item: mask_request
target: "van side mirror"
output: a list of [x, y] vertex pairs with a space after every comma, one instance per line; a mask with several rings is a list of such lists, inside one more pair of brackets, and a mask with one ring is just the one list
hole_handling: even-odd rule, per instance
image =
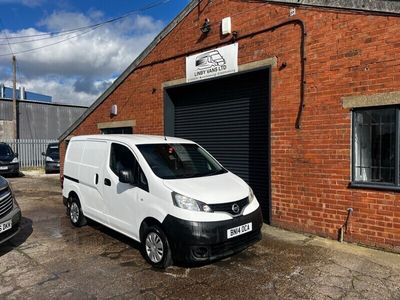
[[119, 181], [122, 183], [133, 184], [133, 179], [132, 172], [131, 172], [127, 170], [120, 170], [119, 175]]
[[41, 153], [42, 156], [46, 156], [46, 153], [44, 152]]

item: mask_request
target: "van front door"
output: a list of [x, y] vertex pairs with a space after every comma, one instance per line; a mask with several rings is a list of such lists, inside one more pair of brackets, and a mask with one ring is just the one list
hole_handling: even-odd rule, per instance
[[[137, 161], [132, 151], [127, 146], [113, 142], [110, 147], [109, 156], [109, 162], [105, 168], [104, 187], [104, 197], [106, 205], [106, 213], [109, 221], [109, 225], [116, 230], [121, 232], [136, 239], [139, 239], [139, 229], [136, 223], [136, 217], [138, 202], [139, 189], [135, 183], [137, 180]], [[130, 184], [120, 182], [119, 177], [121, 170], [127, 171], [132, 181]]]

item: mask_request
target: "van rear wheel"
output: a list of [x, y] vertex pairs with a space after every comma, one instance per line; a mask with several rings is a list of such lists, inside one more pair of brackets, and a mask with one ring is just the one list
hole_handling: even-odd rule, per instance
[[85, 217], [82, 212], [80, 203], [78, 199], [72, 196], [70, 196], [69, 214], [70, 220], [73, 225], [77, 227], [80, 227], [86, 225], [87, 221]]
[[143, 254], [148, 263], [157, 268], [166, 268], [172, 264], [172, 259], [171, 252], [169, 244], [167, 237], [161, 228], [155, 225], [147, 228], [144, 235], [143, 246]]

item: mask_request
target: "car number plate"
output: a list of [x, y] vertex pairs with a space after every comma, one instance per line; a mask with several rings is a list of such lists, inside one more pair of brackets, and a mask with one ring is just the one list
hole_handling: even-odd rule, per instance
[[231, 238], [244, 234], [244, 233], [252, 231], [252, 222], [245, 224], [237, 227], [231, 228], [227, 230], [227, 237], [228, 239]]
[[0, 166], [0, 170], [6, 170], [9, 168], [6, 166]]
[[12, 228], [12, 220], [10, 220], [1, 224], [0, 225], [0, 233], [1, 233]]

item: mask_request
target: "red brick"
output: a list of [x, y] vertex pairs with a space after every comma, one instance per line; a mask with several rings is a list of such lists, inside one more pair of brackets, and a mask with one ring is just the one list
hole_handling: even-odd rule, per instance
[[[291, 25], [245, 39], [239, 41], [239, 65], [277, 56], [279, 65], [285, 62], [288, 66], [282, 70], [272, 68], [271, 138], [272, 194], [272, 224], [296, 231], [308, 232], [335, 238], [346, 217], [348, 206], [355, 209], [350, 219], [351, 232], [346, 235], [346, 240], [391, 249], [400, 243], [400, 194], [386, 191], [374, 191], [349, 188], [351, 149], [351, 111], [342, 108], [341, 98], [345, 96], [369, 95], [400, 90], [400, 18], [396, 17], [374, 15], [366, 16], [353, 11], [343, 12], [309, 8], [297, 8], [297, 17], [303, 20], [307, 29], [306, 46], [306, 85], [305, 104], [301, 131], [294, 128], [299, 102], [300, 59], [299, 55], [300, 35], [299, 27]], [[185, 77], [185, 58], [179, 58], [134, 71], [78, 128], [73, 131], [72, 135], [99, 133], [96, 123], [132, 119], [136, 120], [135, 133], [164, 134], [162, 83]], [[207, 38], [200, 40], [199, 26], [206, 16], [215, 23], [227, 16], [232, 15], [233, 30], [237, 30], [240, 36], [288, 20], [288, 7], [277, 4], [254, 3], [216, 0], [212, 2], [202, 1], [200, 5], [208, 5], [205, 10], [193, 10], [143, 61], [141, 65], [196, 49], [200, 51], [215, 43], [228, 40], [219, 35], [218, 27], [214, 27]], [[112, 104], [118, 104], [119, 115], [111, 119], [109, 111]], [[65, 156], [65, 144], [61, 148], [61, 157]], [[390, 227], [392, 237], [384, 236]]]

